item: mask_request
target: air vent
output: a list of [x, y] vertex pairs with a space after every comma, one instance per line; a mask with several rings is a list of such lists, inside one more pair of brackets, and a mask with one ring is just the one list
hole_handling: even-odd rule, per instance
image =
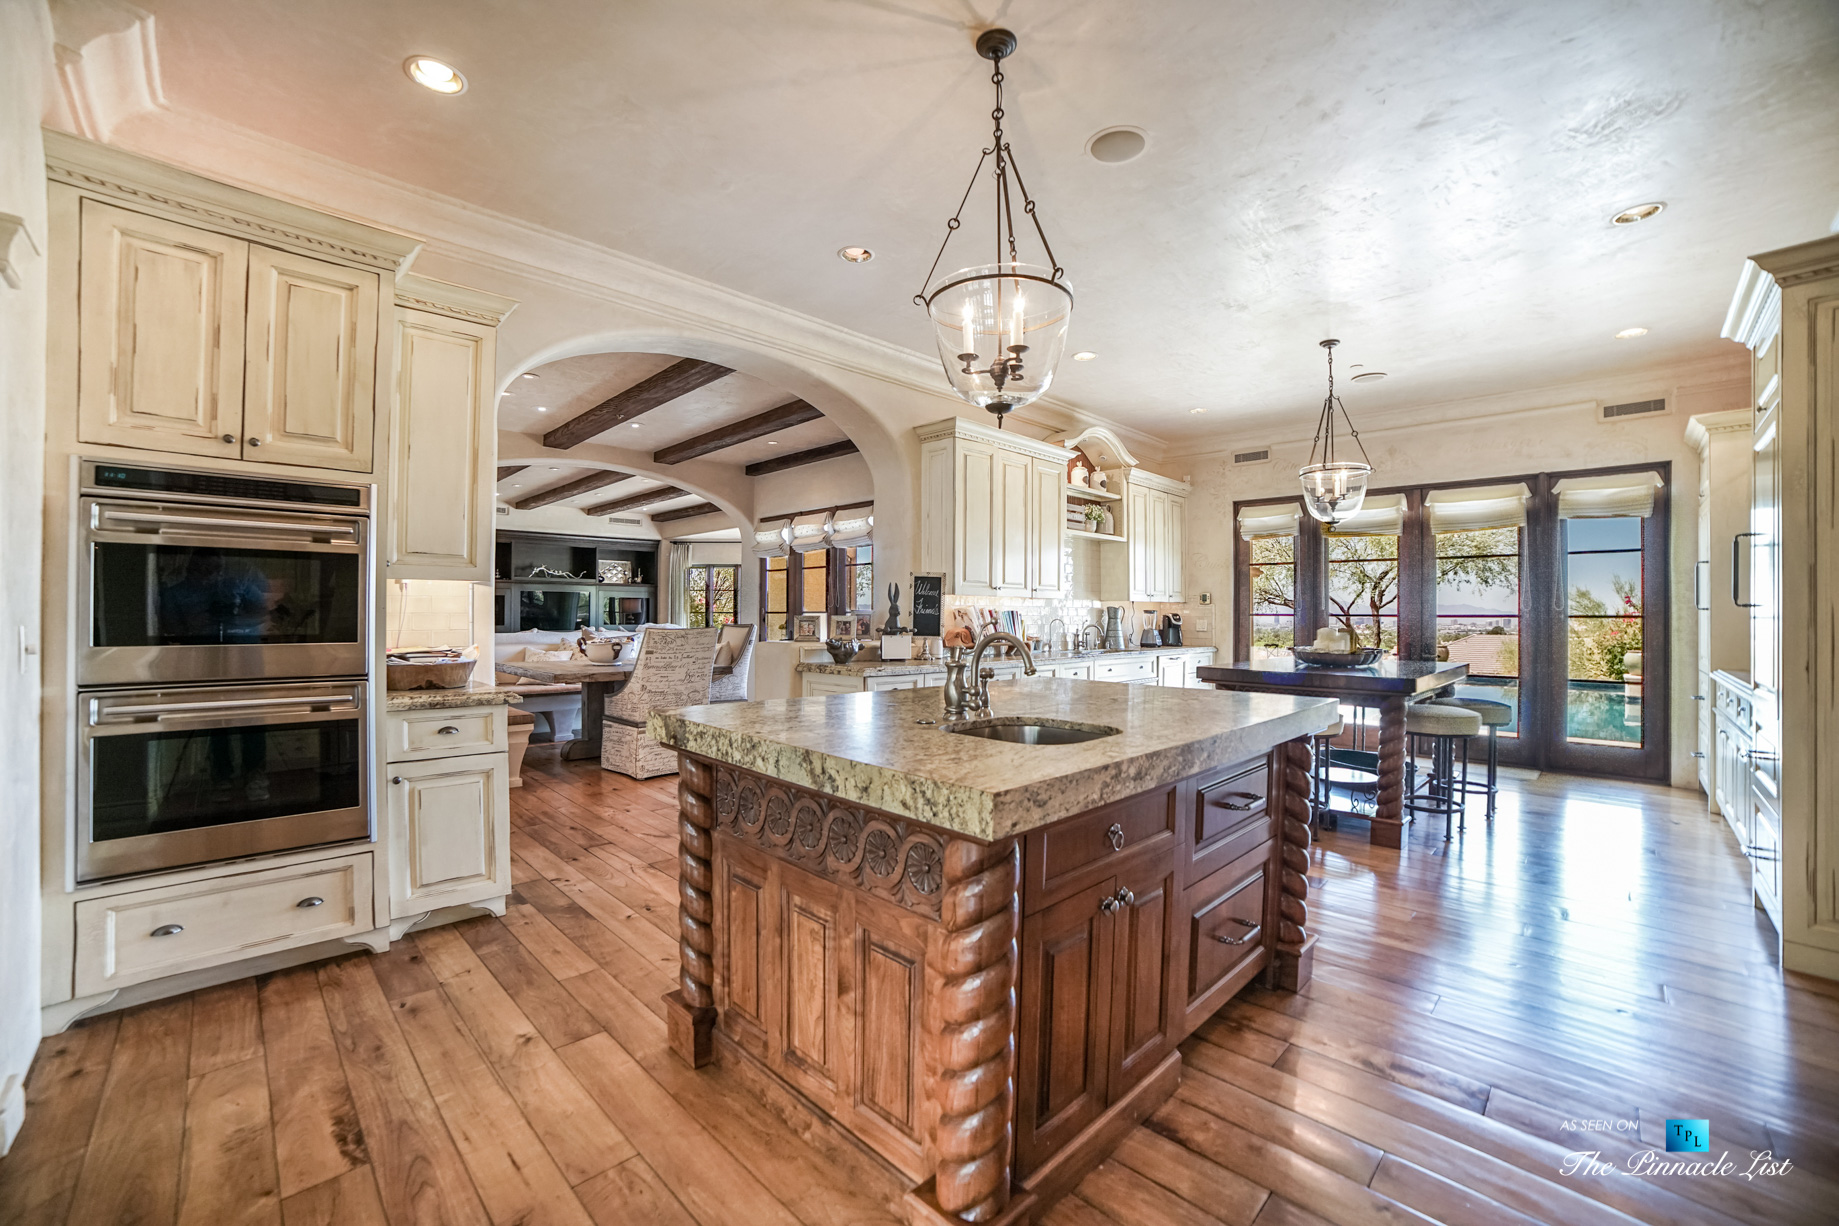
[[611, 525], [630, 526], [639, 526], [641, 522], [638, 518], [609, 517], [607, 522]]
[[499, 505], [495, 507], [495, 514], [502, 516], [509, 516], [511, 508], [505, 505]]
[[1667, 404], [1664, 398], [1644, 401], [1602, 406], [1601, 419], [1605, 421], [1620, 418], [1637, 415], [1665, 413], [1667, 409]]
[[1270, 448], [1261, 449], [1234, 453], [1233, 461], [1234, 465], [1244, 465], [1264, 463], [1270, 461]]

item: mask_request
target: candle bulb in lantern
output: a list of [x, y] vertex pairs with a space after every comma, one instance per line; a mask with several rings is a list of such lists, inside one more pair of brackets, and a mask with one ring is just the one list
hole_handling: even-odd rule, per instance
[[973, 305], [970, 301], [966, 301], [963, 306], [963, 353], [975, 356], [976, 351], [975, 340], [975, 328], [973, 314]]

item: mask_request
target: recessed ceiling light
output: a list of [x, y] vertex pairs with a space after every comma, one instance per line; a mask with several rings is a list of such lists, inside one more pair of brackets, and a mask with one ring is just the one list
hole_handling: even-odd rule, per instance
[[550, 466], [547, 471], [554, 472], [559, 471], [559, 467]]
[[1088, 140], [1086, 147], [1087, 154], [1100, 162], [1111, 164], [1128, 162], [1141, 155], [1147, 144], [1146, 134], [1140, 129], [1127, 126], [1119, 126], [1100, 131]]
[[1350, 377], [1352, 382], [1369, 382], [1381, 380], [1387, 376], [1385, 371], [1363, 371]]
[[1644, 327], [1631, 327], [1617, 332], [1614, 338], [1624, 340], [1637, 338], [1647, 334], [1648, 329]]
[[777, 441], [767, 440], [766, 445], [770, 446], [774, 446], [779, 445]]
[[1189, 409], [1190, 415], [1199, 415], [1204, 414], [1207, 410], [1201, 407], [1198, 407]]
[[847, 262], [856, 263], [868, 262], [874, 258], [872, 250], [865, 247], [855, 246], [846, 246], [838, 250], [838, 256]]
[[1094, 360], [1098, 355], [1093, 351], [1081, 351], [1073, 355], [1073, 360], [1082, 362]]
[[538, 374], [531, 372], [526, 372], [519, 376], [521, 379], [534, 380], [541, 379]]
[[412, 80], [437, 93], [452, 95], [464, 92], [468, 85], [464, 76], [451, 66], [439, 60], [425, 56], [411, 56], [404, 63], [404, 70]]
[[535, 406], [536, 412], [547, 412], [548, 410], [547, 406]]
[[1663, 202], [1650, 202], [1624, 209], [1611, 217], [1612, 225], [1631, 225], [1652, 218], [1664, 210], [1667, 205]]

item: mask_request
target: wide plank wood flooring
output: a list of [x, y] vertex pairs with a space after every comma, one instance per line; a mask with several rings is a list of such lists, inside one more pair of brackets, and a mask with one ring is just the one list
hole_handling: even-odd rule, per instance
[[[1839, 987], [1780, 972], [1768, 924], [1750, 907], [1745, 862], [1694, 793], [1551, 775], [1509, 783], [1492, 828], [1476, 816], [1453, 845], [1424, 822], [1400, 853], [1369, 848], [1362, 825], [1326, 834], [1311, 856], [1311, 921], [1320, 935], [1314, 984], [1301, 996], [1249, 990], [1185, 1045], [1179, 1092], [1045, 1218], [1049, 1226], [1367, 1226], [1380, 1223], [1828, 1223], [1839, 1220]], [[290, 1225], [851, 1226], [891, 1222], [897, 1179], [745, 1064], [692, 1072], [667, 1051], [660, 999], [675, 976], [675, 778], [637, 782], [536, 752], [513, 799], [515, 892], [506, 913], [415, 934], [380, 957], [363, 952], [100, 1017], [43, 1042], [28, 1084], [28, 1120], [0, 1171], [0, 1224], [279, 1223]], [[1712, 1147], [1746, 1170], [1753, 1149], [1792, 1159], [1789, 1173], [1768, 1178], [1562, 1173], [1567, 1153], [1593, 1149], [1610, 1165], [1660, 1145], [1668, 1116], [1710, 1120]]]

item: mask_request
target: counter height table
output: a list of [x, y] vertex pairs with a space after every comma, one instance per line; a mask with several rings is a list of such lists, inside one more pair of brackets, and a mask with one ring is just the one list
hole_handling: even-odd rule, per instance
[[[551, 662], [506, 662], [495, 665], [497, 671], [550, 684], [577, 684], [581, 685], [582, 707], [579, 736], [565, 746], [562, 752], [563, 759], [600, 761], [606, 699], [619, 690], [631, 676], [632, 668], [629, 664], [605, 664], [584, 660]], [[733, 667], [715, 667], [712, 676], [719, 677], [732, 675]]]
[[[1402, 846], [1406, 708], [1412, 700], [1456, 684], [1467, 675], [1467, 665], [1449, 662], [1384, 660], [1366, 668], [1324, 668], [1302, 665], [1290, 659], [1269, 659], [1199, 667], [1197, 678], [1221, 690], [1331, 697], [1349, 705], [1378, 709], [1379, 717], [1378, 779], [1374, 813], [1370, 816], [1370, 844], [1397, 849]], [[1366, 814], [1346, 813], [1350, 816], [1366, 818]]]

